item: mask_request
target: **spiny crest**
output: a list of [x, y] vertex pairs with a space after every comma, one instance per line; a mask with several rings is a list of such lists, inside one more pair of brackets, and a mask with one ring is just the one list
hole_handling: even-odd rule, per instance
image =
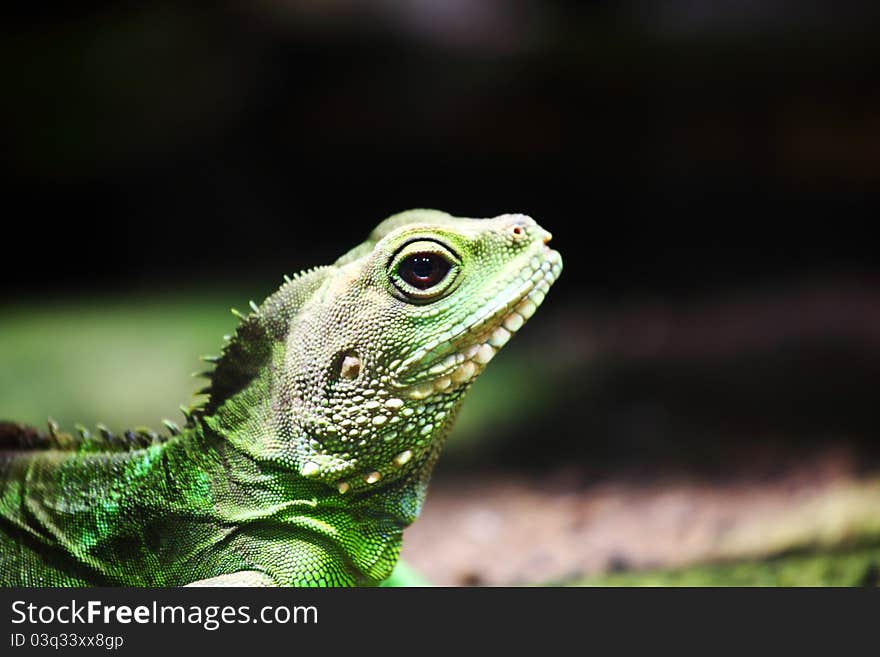
[[292, 277], [285, 276], [285, 283], [259, 306], [250, 301], [251, 313], [245, 315], [232, 308], [231, 310], [241, 321], [233, 336], [224, 336], [227, 341], [219, 357], [202, 357], [204, 361], [215, 364], [214, 370], [199, 374], [209, 380], [209, 385], [197, 392], [208, 396], [204, 404], [192, 409], [196, 417], [213, 413], [228, 399], [246, 387], [261, 371], [267, 364], [274, 343], [285, 339], [291, 321], [304, 303], [317, 289], [325, 279], [331, 268], [324, 266], [304, 271]]
[[0, 422], [0, 451], [58, 450], [88, 452], [129, 451], [160, 444], [181, 432], [178, 425], [168, 420], [162, 420], [169, 434], [161, 434], [145, 427], [138, 427], [132, 430], [127, 430], [120, 434], [115, 434], [102, 424], [97, 424], [95, 433], [80, 425], [76, 425], [76, 435], [62, 431], [57, 423], [50, 418], [47, 423], [47, 431], [42, 431], [32, 426], [9, 422]]

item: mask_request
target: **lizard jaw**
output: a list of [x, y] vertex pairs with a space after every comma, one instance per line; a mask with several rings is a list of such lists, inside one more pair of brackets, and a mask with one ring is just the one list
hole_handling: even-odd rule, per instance
[[408, 387], [404, 393], [409, 399], [420, 400], [439, 394], [450, 393], [465, 386], [478, 376], [497, 353], [534, 313], [543, 301], [548, 290], [561, 273], [562, 261], [559, 253], [543, 245], [543, 258], [534, 255], [520, 274], [514, 291], [499, 298], [507, 298], [506, 302], [485, 307], [474, 321], [441, 344], [429, 344], [402, 363], [402, 368], [405, 372], [435, 355], [440, 354], [426, 369], [427, 379]]

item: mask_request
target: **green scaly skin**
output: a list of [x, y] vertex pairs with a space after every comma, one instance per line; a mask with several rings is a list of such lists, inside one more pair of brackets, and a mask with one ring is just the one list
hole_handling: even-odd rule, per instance
[[375, 585], [389, 576], [398, 558], [403, 530], [418, 517], [434, 463], [466, 391], [495, 353], [534, 312], [562, 268], [561, 258], [546, 245], [551, 236], [528, 217], [512, 214], [484, 220], [456, 218], [434, 210], [412, 210], [387, 219], [360, 245], [329, 266], [311, 270], [289, 280], [242, 321], [210, 375], [207, 402], [192, 410], [182, 431], [168, 423], [172, 435], [161, 437], [146, 431], [71, 437], [50, 424], [49, 435], [14, 424], [0, 424], [0, 585]]

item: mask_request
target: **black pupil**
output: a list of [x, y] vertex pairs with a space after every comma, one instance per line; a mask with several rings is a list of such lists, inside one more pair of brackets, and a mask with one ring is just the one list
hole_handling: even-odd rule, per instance
[[450, 268], [449, 263], [443, 258], [437, 255], [428, 253], [411, 255], [403, 260], [399, 268], [399, 274], [404, 281], [416, 288], [422, 290], [429, 288], [439, 283], [446, 275]]

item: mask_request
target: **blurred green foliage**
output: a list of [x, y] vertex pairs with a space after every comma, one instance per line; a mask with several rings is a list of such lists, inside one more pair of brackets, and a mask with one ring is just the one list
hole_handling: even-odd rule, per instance
[[55, 300], [3, 309], [0, 321], [0, 417], [44, 426], [48, 415], [69, 430], [76, 421], [91, 426], [100, 421], [117, 430], [137, 425], [156, 426], [163, 417], [179, 419], [179, 405], [189, 403], [200, 382], [190, 375], [200, 369], [199, 355], [219, 352], [223, 334], [233, 331], [237, 320], [228, 311], [234, 296], [203, 291], [159, 297], [89, 298], [59, 302]]

